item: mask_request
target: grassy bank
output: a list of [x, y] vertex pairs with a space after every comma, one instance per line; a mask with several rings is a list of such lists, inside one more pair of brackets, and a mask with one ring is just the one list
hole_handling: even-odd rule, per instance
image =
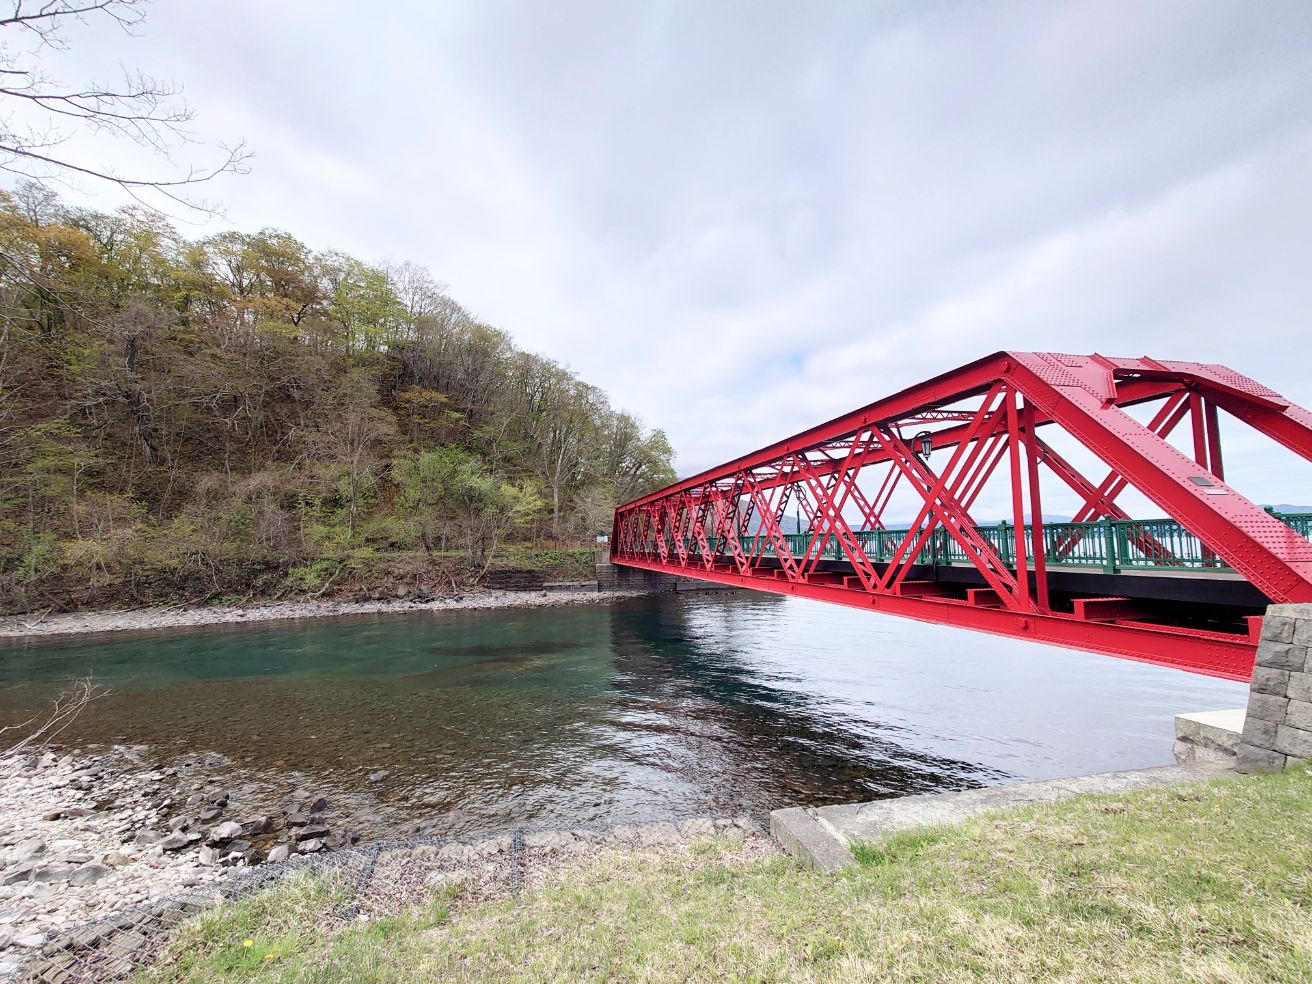
[[836, 877], [801, 869], [784, 858], [742, 866], [723, 863], [723, 843], [705, 842], [691, 855], [613, 854], [510, 900], [476, 902], [449, 895], [389, 920], [328, 930], [323, 917], [339, 900], [322, 881], [301, 881], [198, 919], [144, 981], [414, 982], [431, 980], [586, 981], [1312, 981], [1312, 778], [1299, 771], [1114, 797], [1093, 797], [977, 820], [959, 828], [911, 833], [858, 851], [862, 865]]

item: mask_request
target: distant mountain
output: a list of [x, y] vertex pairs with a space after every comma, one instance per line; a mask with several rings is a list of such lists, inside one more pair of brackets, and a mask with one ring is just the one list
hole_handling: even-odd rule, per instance
[[[795, 534], [803, 531], [804, 523], [799, 522], [798, 517], [791, 515], [785, 515], [780, 522], [781, 531], [785, 534]], [[761, 530], [760, 516], [754, 512], [748, 521], [747, 533], [754, 534]]]

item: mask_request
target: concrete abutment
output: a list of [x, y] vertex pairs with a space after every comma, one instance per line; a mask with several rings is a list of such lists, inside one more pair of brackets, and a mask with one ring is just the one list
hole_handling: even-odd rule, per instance
[[689, 591], [703, 592], [707, 591], [740, 590], [732, 586], [690, 578], [685, 578], [612, 563], [608, 546], [601, 546], [597, 549], [595, 562], [597, 587], [599, 591], [643, 591], [651, 593], [671, 593]]

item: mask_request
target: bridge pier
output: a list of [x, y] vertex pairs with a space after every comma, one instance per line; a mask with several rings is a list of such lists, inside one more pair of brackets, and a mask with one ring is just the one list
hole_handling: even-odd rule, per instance
[[1243, 772], [1278, 770], [1298, 761], [1312, 759], [1312, 660], [1308, 657], [1312, 646], [1312, 604], [1283, 604], [1268, 606], [1257, 651], [1243, 731], [1237, 751], [1237, 768]]

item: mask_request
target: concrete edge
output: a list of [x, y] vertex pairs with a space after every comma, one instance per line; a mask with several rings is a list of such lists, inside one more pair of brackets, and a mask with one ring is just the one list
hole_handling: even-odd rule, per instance
[[1198, 745], [1233, 754], [1237, 748], [1245, 726], [1246, 708], [1227, 709], [1184, 713], [1175, 716], [1175, 735], [1178, 740], [1190, 741]]
[[824, 872], [834, 872], [855, 864], [856, 860], [847, 846], [827, 832], [805, 808], [795, 807], [770, 812], [769, 828], [771, 836], [783, 847], [786, 852]]
[[871, 842], [911, 830], [952, 827], [983, 815], [995, 815], [1032, 806], [1060, 802], [1088, 795], [1106, 795], [1182, 785], [1224, 778], [1238, 778], [1233, 766], [1199, 762], [1195, 764], [1157, 767], [926, 794], [809, 809], [798, 806], [770, 813], [770, 833], [785, 851], [825, 872], [834, 872], [857, 862], [848, 845], [859, 842]]

